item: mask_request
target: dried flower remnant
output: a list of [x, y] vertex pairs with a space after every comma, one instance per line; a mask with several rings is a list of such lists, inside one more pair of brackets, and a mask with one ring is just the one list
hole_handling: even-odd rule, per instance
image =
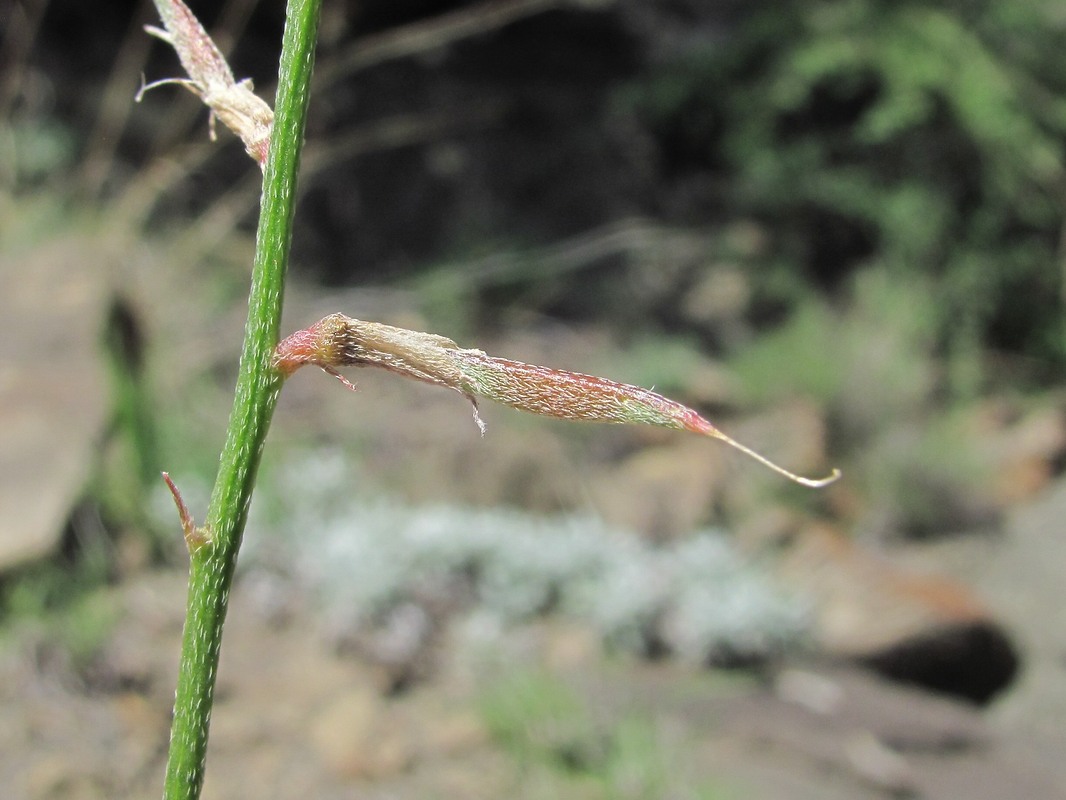
[[210, 110], [211, 139], [215, 139], [215, 118], [219, 120], [242, 140], [247, 151], [261, 167], [265, 166], [274, 114], [269, 104], [254, 93], [250, 78], [236, 81], [226, 60], [213, 41], [188, 7], [180, 0], [154, 0], [166, 30], [147, 25], [144, 30], [173, 46], [189, 78], [163, 79], [141, 87], [136, 97], [138, 102], [146, 91], [161, 85], [176, 84], [183, 86], [199, 97]]
[[837, 469], [825, 478], [813, 479], [794, 474], [727, 436], [693, 410], [649, 390], [597, 377], [493, 357], [478, 349], [463, 349], [446, 337], [356, 319], [333, 313], [306, 329], [295, 332], [280, 343], [275, 352], [274, 366], [286, 377], [305, 364], [316, 365], [351, 388], [355, 387], [337, 371], [341, 367], [375, 366], [459, 392], [473, 404], [475, 420], [484, 434], [485, 427], [478, 414], [477, 397], [484, 397], [520, 410], [564, 419], [616, 423], [640, 423], [693, 432], [721, 440], [787, 478], [805, 486], [821, 488], [841, 476]]
[[211, 541], [210, 532], [204, 527], [197, 527], [180, 492], [167, 472], [162, 472], [162, 477], [172, 496], [176, 505], [186, 544], [189, 551], [193, 553]]

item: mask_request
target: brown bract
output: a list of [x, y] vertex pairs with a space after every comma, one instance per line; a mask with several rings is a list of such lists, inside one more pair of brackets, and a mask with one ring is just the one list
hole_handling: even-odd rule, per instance
[[254, 93], [250, 79], [236, 80], [226, 60], [206, 31], [182, 0], [154, 0], [165, 29], [146, 25], [146, 32], [172, 45], [189, 77], [156, 81], [141, 88], [136, 97], [138, 101], [148, 89], [167, 84], [180, 84], [198, 96], [211, 111], [211, 137], [215, 136], [215, 118], [219, 120], [242, 140], [247, 151], [261, 167], [265, 165], [274, 115], [268, 103]]

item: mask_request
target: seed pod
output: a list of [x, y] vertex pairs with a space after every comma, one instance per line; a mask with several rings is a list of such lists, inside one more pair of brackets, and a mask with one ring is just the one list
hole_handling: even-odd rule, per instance
[[333, 314], [283, 340], [276, 348], [274, 366], [286, 377], [305, 364], [314, 364], [354, 388], [337, 370], [349, 366], [378, 366], [411, 378], [451, 388], [468, 398], [474, 406], [474, 418], [484, 434], [485, 427], [477, 412], [477, 397], [486, 398], [524, 411], [563, 419], [615, 423], [638, 423], [689, 431], [721, 440], [787, 478], [805, 486], [822, 487], [840, 477], [838, 469], [822, 479], [805, 478], [783, 468], [726, 435], [692, 409], [649, 390], [593, 376], [493, 357], [478, 349], [463, 349], [445, 337], [354, 319], [341, 314]]

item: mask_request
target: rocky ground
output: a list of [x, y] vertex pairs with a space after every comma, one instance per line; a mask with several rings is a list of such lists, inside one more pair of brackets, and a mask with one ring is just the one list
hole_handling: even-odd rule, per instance
[[[865, 500], [845, 481], [808, 508], [774, 500], [757, 465], [713, 451], [715, 444], [658, 431], [548, 426], [501, 408], [484, 409], [491, 436], [481, 441], [460, 397], [359, 373], [360, 394], [346, 393], [329, 377], [309, 372], [292, 379], [279, 408], [274, 449], [338, 442], [358, 453], [360, 468], [351, 481], [365, 489], [386, 486], [411, 503], [507, 504], [545, 513], [577, 507], [663, 543], [720, 514], [730, 519], [738, 543], [750, 552], [774, 551], [780, 580], [818, 599], [812, 652], [748, 670], [707, 670], [665, 659], [651, 662], [607, 652], [593, 633], [552, 616], [487, 639], [473, 620], [457, 613], [435, 643], [434, 666], [398, 691], [394, 673], [336, 646], [305, 597], [274, 598], [271, 585], [247, 578], [236, 586], [219, 682], [205, 797], [516, 798], [1066, 798], [1064, 657], [1066, 642], [1055, 620], [1061, 600], [1066, 484], [1060, 475], [1063, 414], [1053, 405], [1033, 413], [975, 415], [995, 453], [994, 515], [953, 512], [942, 518], [983, 522], [951, 537], [861, 539], [845, 532]], [[56, 625], [23, 620], [9, 627], [0, 658], [0, 786], [14, 800], [153, 796], [160, 788], [184, 602], [184, 569], [124, 569], [122, 581]], [[54, 549], [57, 508], [73, 502], [108, 423], [99, 387], [103, 367], [66, 389], [97, 357], [90, 335], [59, 341], [34, 335], [35, 303], [56, 293], [29, 285], [5, 296], [4, 373], [4, 545], [18, 562]], [[151, 318], [156, 336], [169, 342], [157, 389], [180, 399], [186, 376], [227, 369], [242, 322], [238, 313], [189, 331], [179, 290], [153, 293], [174, 298], [169, 318]], [[830, 461], [823, 423], [816, 409], [800, 404], [733, 422], [729, 430], [798, 469], [816, 472]], [[604, 349], [594, 335], [552, 329], [495, 342], [499, 354], [589, 370]], [[288, 313], [302, 323], [333, 310], [398, 321], [411, 312], [393, 297], [294, 295]], [[81, 320], [103, 318], [100, 298], [73, 285], [60, 312]], [[225, 397], [207, 392], [184, 410], [194, 424], [222, 424]], [[728, 400], [728, 385], [706, 364], [697, 391], [708, 404]], [[15, 477], [38, 484], [45, 514], [23, 503]], [[886, 673], [948, 689], [956, 698], [885, 678]], [[51, 456], [78, 462], [71, 469], [49, 470]], [[958, 695], [991, 701], [977, 706]]]
[[[1066, 511], [1066, 483], [1013, 517], [1001, 541], [968, 543], [948, 552], [913, 554], [925, 563], [982, 567], [981, 591], [1020, 642], [1025, 664], [1017, 684], [984, 709], [879, 678], [871, 672], [818, 658], [779, 664], [754, 674], [700, 670], [665, 661], [651, 663], [608, 656], [588, 632], [551, 619], [521, 628], [479, 649], [458, 624], [433, 679], [389, 696], [381, 670], [331, 649], [307, 607], [272, 608], [253, 581], [237, 585], [220, 674], [205, 798], [645, 797], [787, 798], [1066, 798], [1066, 768], [1062, 763], [1063, 643], [1049, 617], [1056, 605], [1056, 527]], [[86, 665], [77, 665], [54, 640], [26, 631], [8, 640], [0, 665], [3, 712], [0, 778], [10, 798], [110, 798], [151, 796], [159, 791], [182, 614], [184, 575], [178, 570], [143, 574], [115, 588], [106, 603], [119, 618], [103, 650]], [[486, 703], [487, 691], [520, 696], [514, 675], [546, 675], [550, 683], [528, 702], [524, 754], [507, 745]], [[655, 746], [631, 755], [637, 774], [604, 784], [596, 764], [636, 718]], [[553, 699], [562, 690], [580, 699], [581, 712], [572, 714]]]
[[[1066, 482], [1058, 481], [1008, 513], [1001, 531], [896, 547], [875, 555], [846, 546], [823, 529], [794, 534], [808, 543], [783, 575], [788, 580], [818, 552], [823, 565], [811, 575], [846, 574], [827, 594], [826, 616], [859, 615], [849, 626], [824, 626], [825, 647], [752, 670], [707, 670], [666, 659], [652, 662], [606, 652], [594, 633], [552, 617], [485, 639], [474, 621], [455, 616], [434, 648], [434, 667], [398, 693], [393, 668], [369, 663], [331, 639], [312, 605], [248, 574], [234, 591], [213, 725], [206, 798], [642, 797], [787, 798], [1066, 798], [1066, 769], [1061, 761], [1065, 642], [1053, 622], [1060, 595], [1061, 520], [1066, 516]], [[182, 620], [184, 571], [136, 572], [70, 620], [92, 640], [96, 624], [104, 645], [85, 654], [71, 629], [18, 625], [6, 638], [0, 670], [3, 715], [0, 780], [11, 798], [109, 798], [153, 796], [159, 791]], [[984, 707], [889, 680], [859, 665], [846, 650], [885, 636], [882, 654], [913, 647], [919, 661], [937, 659], [936, 630], [948, 644], [975, 619], [1007, 638], [1020, 663], [1016, 679]], [[523, 697], [503, 732], [487, 696]], [[962, 596], [964, 604], [928, 602], [929, 593]], [[645, 746], [625, 750], [634, 719]], [[633, 763], [634, 776], [619, 776], [613, 757]], [[969, 644], [961, 657], [980, 659], [980, 648]], [[861, 631], [858, 642], [839, 631]], [[559, 707], [559, 694], [576, 699]]]

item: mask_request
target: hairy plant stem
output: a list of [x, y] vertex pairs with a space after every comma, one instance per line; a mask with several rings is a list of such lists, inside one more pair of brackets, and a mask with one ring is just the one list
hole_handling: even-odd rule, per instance
[[297, 175], [302, 143], [321, 0], [289, 0], [281, 55], [273, 131], [266, 165], [246, 331], [234, 401], [221, 459], [200, 544], [190, 547], [190, 584], [164, 792], [164, 800], [196, 800], [202, 788], [212, 702], [229, 591], [262, 450], [283, 378], [272, 366], [272, 354], [278, 340], [284, 285], [291, 237]]

